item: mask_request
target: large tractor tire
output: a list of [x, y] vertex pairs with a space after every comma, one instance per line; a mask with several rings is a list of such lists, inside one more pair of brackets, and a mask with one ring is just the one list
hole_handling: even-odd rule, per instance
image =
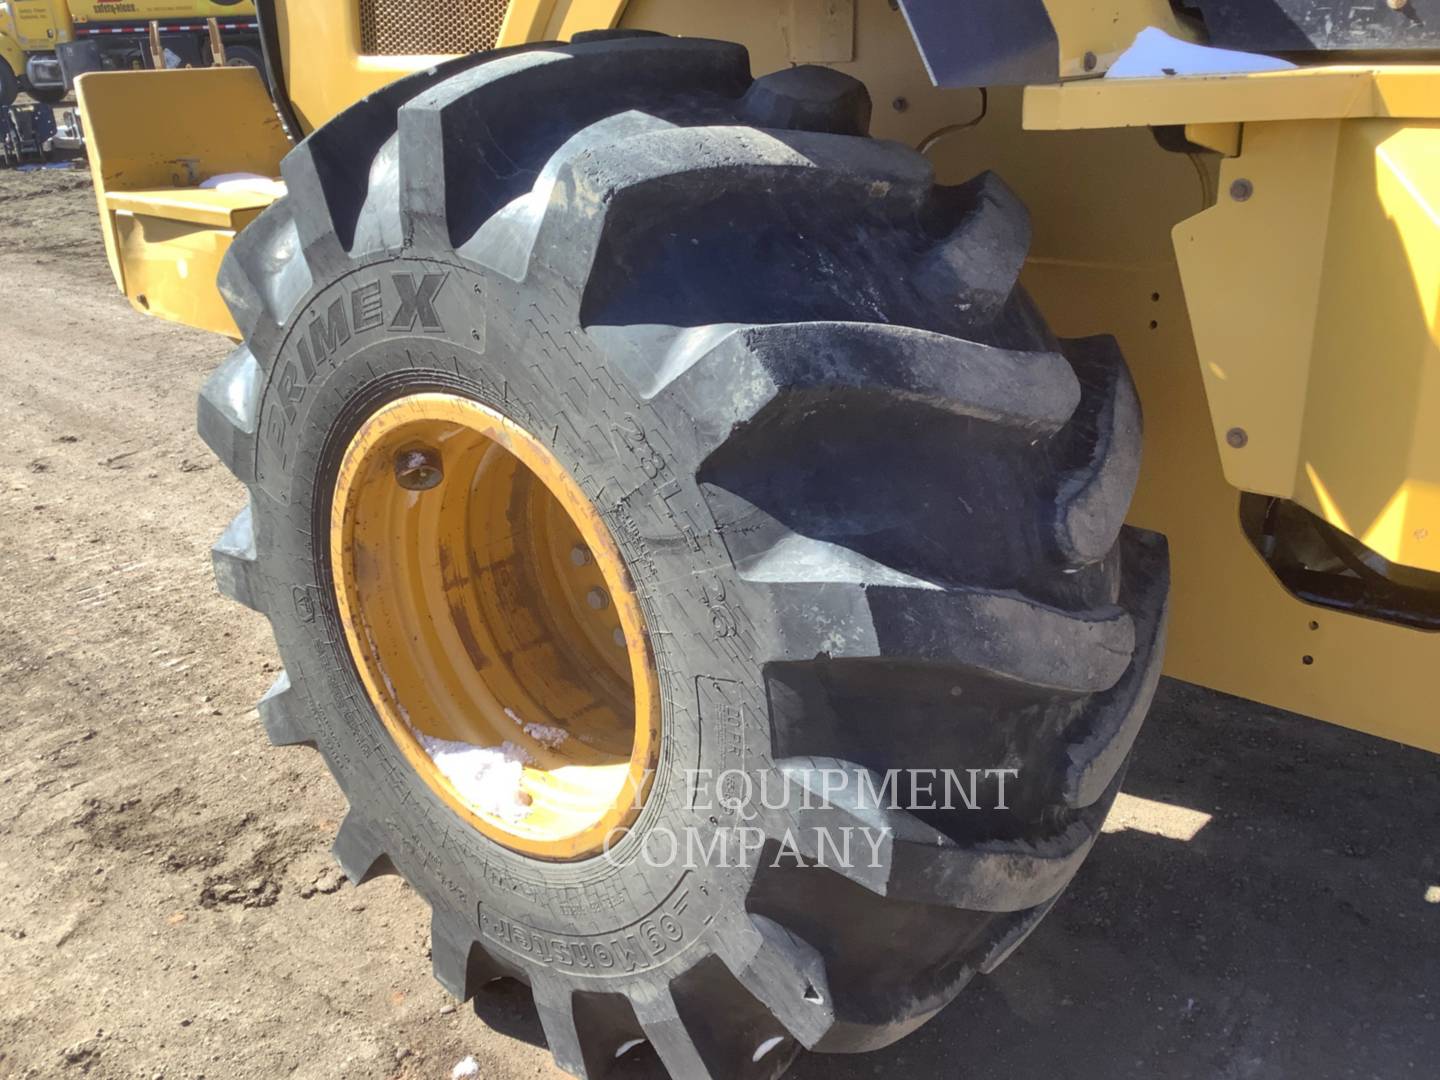
[[0, 58], [0, 107], [5, 107], [14, 103], [18, 96], [20, 88], [18, 77], [11, 69], [6, 61]]
[[[575, 1075], [599, 1077], [617, 1054], [646, 1041], [676, 1078], [778, 1076], [800, 1048], [851, 1053], [890, 1044], [938, 1012], [975, 974], [990, 972], [1047, 913], [1095, 841], [1158, 677], [1168, 575], [1164, 540], [1122, 525], [1138, 465], [1140, 412], [1124, 362], [1110, 339], [1056, 341], [1016, 282], [1029, 245], [1027, 212], [995, 176], [943, 188], [914, 151], [865, 137], [870, 104], [862, 85], [829, 70], [798, 67], [752, 81], [744, 48], [722, 42], [607, 33], [454, 60], [376, 92], [309, 137], [283, 163], [289, 193], [236, 239], [220, 281], [245, 340], [201, 392], [199, 430], [251, 495], [213, 553], [221, 590], [270, 619], [286, 669], [259, 707], [272, 742], [316, 746], [351, 802], [334, 853], [353, 882], [398, 871], [431, 903], [434, 974], [461, 1000], [500, 976], [529, 985], [554, 1058]], [[980, 770], [968, 798], [939, 799], [943, 770]]]

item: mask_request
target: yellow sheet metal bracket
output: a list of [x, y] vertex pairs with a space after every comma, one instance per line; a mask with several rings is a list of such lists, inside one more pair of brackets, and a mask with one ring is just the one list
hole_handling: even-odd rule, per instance
[[247, 67], [87, 73], [76, 82], [108, 259], [117, 284], [137, 310], [239, 339], [240, 335], [214, 284], [221, 262], [236, 233], [272, 203], [274, 194], [212, 190], [200, 186], [207, 178], [238, 172], [278, 177], [280, 160], [291, 146], [257, 70]]
[[1026, 89], [1025, 126], [1033, 131], [1183, 125], [1191, 141], [1225, 154], [1214, 205], [1174, 227], [1173, 238], [1226, 480], [1239, 489], [1292, 499], [1395, 563], [1440, 572], [1440, 428], [1425, 420], [1440, 413], [1440, 68], [1327, 66], [1261, 74], [1091, 81]]

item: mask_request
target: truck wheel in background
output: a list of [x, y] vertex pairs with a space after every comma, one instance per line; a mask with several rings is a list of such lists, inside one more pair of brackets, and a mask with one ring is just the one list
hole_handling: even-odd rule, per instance
[[226, 46], [226, 66], [249, 66], [263, 71], [264, 65], [262, 54], [258, 49], [243, 45]]
[[[994, 175], [943, 188], [915, 151], [866, 138], [871, 103], [862, 85], [826, 68], [793, 68], [752, 80], [744, 48], [722, 42], [609, 32], [453, 60], [380, 89], [307, 138], [283, 163], [289, 193], [236, 238], [219, 284], [245, 340], [201, 391], [199, 431], [250, 494], [213, 553], [220, 589], [269, 617], [286, 670], [258, 707], [273, 743], [317, 747], [351, 803], [334, 851], [352, 881], [399, 871], [430, 904], [434, 974], [462, 1000], [500, 976], [527, 983], [558, 1064], [590, 1078], [643, 1040], [683, 1079], [776, 1077], [800, 1048], [847, 1053], [887, 1046], [937, 1013], [977, 974], [991, 972], [1047, 913], [1096, 840], [1159, 675], [1169, 569], [1163, 538], [1122, 525], [1139, 464], [1140, 410], [1124, 361], [1110, 338], [1056, 341], [1017, 282], [1030, 240], [1027, 211]], [[972, 808], [921, 783], [971, 771]]]
[[65, 87], [35, 87], [27, 82], [24, 88], [26, 93], [36, 101], [44, 104], [53, 105], [59, 104], [65, 100], [69, 92]]
[[[269, 82], [262, 54], [258, 48], [246, 45], [227, 45], [225, 50], [227, 67], [250, 67], [257, 70], [268, 87]], [[213, 65], [213, 55], [207, 42], [203, 49], [205, 61], [208, 65]]]
[[[265, 72], [265, 57], [261, 50], [250, 45], [225, 45], [225, 68], [252, 68], [260, 73], [266, 89], [269, 89], [269, 72]], [[210, 52], [210, 42], [204, 42], [201, 51], [207, 67], [215, 65], [215, 53]]]
[[8, 106], [14, 103], [18, 96], [20, 87], [18, 77], [10, 68], [6, 61], [0, 59], [0, 107]]

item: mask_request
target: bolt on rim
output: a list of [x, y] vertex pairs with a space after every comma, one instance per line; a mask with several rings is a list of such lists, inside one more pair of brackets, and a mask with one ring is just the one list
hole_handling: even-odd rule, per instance
[[579, 859], [601, 852], [632, 824], [643, 806], [661, 743], [658, 682], [638, 598], [621, 554], [594, 505], [546, 447], [507, 418], [476, 402], [453, 394], [425, 393], [399, 398], [376, 411], [354, 436], [340, 464], [331, 510], [330, 548], [337, 607], [351, 656], [374, 708], [408, 763], [437, 796], [484, 834], [514, 850], [540, 859]]

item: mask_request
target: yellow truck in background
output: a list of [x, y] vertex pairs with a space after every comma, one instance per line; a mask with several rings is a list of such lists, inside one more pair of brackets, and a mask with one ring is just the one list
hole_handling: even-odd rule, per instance
[[255, 7], [252, 0], [0, 0], [0, 106], [10, 105], [22, 90], [43, 103], [61, 101], [79, 74], [87, 71], [140, 69], [155, 66], [149, 50], [151, 23], [155, 24], [167, 67], [208, 66], [214, 62], [208, 31], [208, 20], [216, 19], [229, 65], [262, 66]]

